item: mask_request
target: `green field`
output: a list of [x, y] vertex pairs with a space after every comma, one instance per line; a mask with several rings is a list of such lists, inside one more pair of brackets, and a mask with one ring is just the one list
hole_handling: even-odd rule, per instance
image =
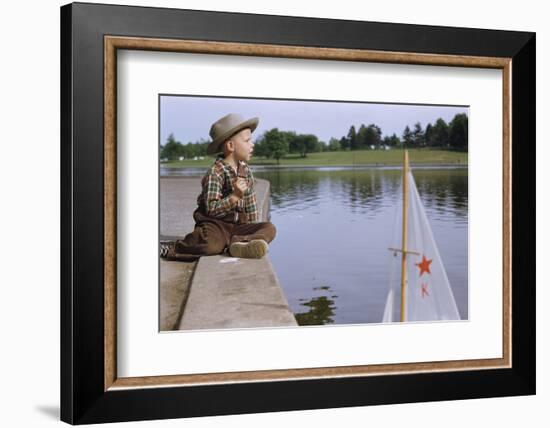
[[[324, 152], [308, 154], [305, 159], [297, 155], [288, 155], [284, 158], [280, 160], [280, 166], [343, 166], [366, 165], [398, 165], [402, 163], [403, 157], [403, 150], [376, 150], [354, 151]], [[467, 165], [468, 161], [468, 154], [464, 152], [460, 152], [441, 150], [415, 149], [409, 149], [409, 155], [410, 163], [415, 164], [444, 165]], [[161, 165], [164, 167], [177, 167], [177, 168], [209, 166], [213, 162], [213, 157], [206, 157], [202, 160], [188, 160], [168, 162]], [[250, 163], [252, 165], [277, 165], [277, 161], [273, 159], [257, 158], [253, 157]]]

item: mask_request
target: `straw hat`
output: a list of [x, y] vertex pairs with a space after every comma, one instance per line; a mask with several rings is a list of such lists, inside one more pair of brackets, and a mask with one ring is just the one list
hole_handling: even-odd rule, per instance
[[212, 125], [209, 133], [212, 141], [207, 148], [207, 154], [212, 155], [221, 152], [221, 145], [232, 136], [243, 129], [248, 128], [253, 132], [256, 128], [260, 118], [253, 118], [246, 120], [239, 114], [231, 113], [221, 118]]

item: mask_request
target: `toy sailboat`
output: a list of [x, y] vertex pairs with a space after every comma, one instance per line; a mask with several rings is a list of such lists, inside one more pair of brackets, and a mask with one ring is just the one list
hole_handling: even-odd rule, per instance
[[389, 249], [391, 253], [389, 290], [383, 316], [383, 322], [410, 321], [454, 320], [459, 320], [460, 317], [452, 290], [438, 250], [422, 203], [419, 196], [413, 175], [410, 171], [408, 161], [408, 153], [405, 149], [404, 156], [402, 187], [402, 202], [396, 217], [395, 231], [392, 243]]

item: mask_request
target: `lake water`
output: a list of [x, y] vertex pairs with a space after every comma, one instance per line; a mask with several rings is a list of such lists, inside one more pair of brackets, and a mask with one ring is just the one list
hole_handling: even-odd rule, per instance
[[[269, 180], [271, 184], [271, 220], [277, 228], [277, 237], [270, 246], [270, 257], [290, 306], [300, 325], [311, 325], [347, 323], [381, 323], [388, 288], [389, 274], [389, 243], [392, 236], [393, 222], [400, 195], [401, 170], [396, 168], [321, 168], [297, 169], [255, 169], [255, 176]], [[468, 319], [468, 181], [467, 168], [412, 168], [419, 194], [424, 206], [462, 318]]]
[[[254, 175], [271, 181], [271, 220], [277, 227], [277, 237], [270, 247], [270, 256], [291, 307], [301, 324], [354, 323], [372, 323], [381, 321], [388, 289], [389, 243], [392, 236], [396, 207], [401, 196], [399, 192], [401, 173], [400, 169], [351, 169], [323, 168], [319, 169], [259, 171]], [[467, 168], [457, 169], [415, 169], [413, 174], [456, 299], [461, 317], [465, 319], [468, 315], [467, 271], [468, 251], [468, 191]]]

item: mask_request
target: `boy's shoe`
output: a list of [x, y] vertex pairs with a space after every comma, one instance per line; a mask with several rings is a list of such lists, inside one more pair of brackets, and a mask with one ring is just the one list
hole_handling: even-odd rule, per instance
[[160, 244], [159, 253], [160, 251], [160, 257], [166, 259], [170, 258], [171, 260], [175, 255], [175, 241], [161, 241]]
[[201, 255], [187, 254], [176, 253], [176, 241], [160, 241], [160, 257], [167, 261], [177, 261], [192, 262], [198, 260]]
[[261, 239], [258, 239], [247, 242], [236, 242], [231, 244], [229, 248], [229, 252], [231, 256], [241, 258], [246, 258], [259, 259], [263, 257], [268, 251], [268, 246], [267, 242]]

